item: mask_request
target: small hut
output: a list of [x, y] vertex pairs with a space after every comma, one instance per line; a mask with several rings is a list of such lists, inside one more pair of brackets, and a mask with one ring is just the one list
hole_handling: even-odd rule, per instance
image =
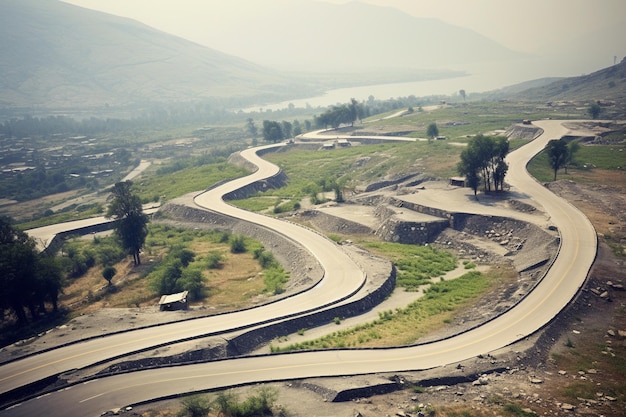
[[189, 306], [188, 301], [188, 291], [184, 291], [179, 293], [167, 295], [162, 295], [160, 299], [159, 304], [160, 311], [168, 311], [183, 310], [187, 310]]

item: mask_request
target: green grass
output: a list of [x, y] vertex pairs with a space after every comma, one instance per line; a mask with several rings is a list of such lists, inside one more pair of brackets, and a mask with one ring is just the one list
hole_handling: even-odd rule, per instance
[[392, 143], [357, 146], [329, 151], [318, 151], [293, 147], [283, 152], [267, 153], [265, 158], [281, 167], [287, 175], [289, 184], [278, 190], [269, 190], [265, 195], [297, 199], [310, 194], [310, 190], [316, 187], [321, 191], [321, 184], [328, 183], [333, 180], [345, 184], [347, 188], [360, 184], [380, 181], [389, 176], [400, 176], [409, 173], [420, 173], [425, 172], [444, 177], [456, 174], [456, 164], [461, 148], [440, 142], [432, 143], [420, 142], [416, 143]]
[[172, 199], [191, 192], [203, 190], [221, 181], [234, 178], [240, 177], [250, 172], [243, 168], [235, 166], [226, 162], [220, 163], [207, 165], [186, 169], [165, 175], [158, 175], [144, 178], [134, 184], [135, 191], [143, 201], [150, 201], [156, 196], [167, 199]]
[[[455, 280], [445, 281], [432, 285], [426, 292], [424, 296], [405, 308], [394, 311], [379, 312], [379, 319], [344, 330], [337, 331], [317, 339], [293, 344], [282, 348], [271, 346], [272, 352], [299, 350], [374, 346], [396, 346], [412, 344], [433, 329], [441, 326], [442, 322], [473, 303], [492, 286], [495, 280], [494, 276], [481, 274], [480, 272], [472, 271]], [[339, 318], [334, 321], [338, 325]]]
[[255, 212], [262, 212], [274, 207], [279, 199], [273, 196], [257, 196], [245, 199], [235, 200], [230, 200], [229, 203], [241, 208], [247, 210]]
[[441, 250], [436, 249], [431, 246], [420, 246], [386, 242], [372, 242], [362, 244], [365, 248], [389, 259], [395, 264], [398, 270], [397, 285], [409, 291], [415, 291], [421, 286], [430, 283], [431, 279], [443, 275], [447, 272], [456, 268], [457, 264], [457, 260], [451, 253]]
[[[595, 169], [614, 170], [626, 170], [626, 146], [606, 145], [583, 145], [575, 155], [572, 167], [578, 170], [591, 170]], [[554, 171], [550, 166], [547, 154], [545, 152], [541, 152], [529, 162], [528, 169], [531, 174], [541, 182], [548, 182], [554, 180]], [[570, 170], [566, 175], [564, 169], [558, 170], [557, 179], [562, 179], [581, 180]]]
[[[511, 124], [519, 122], [523, 119], [537, 120], [547, 117], [568, 119], [575, 116], [573, 115], [555, 113], [553, 109], [539, 109], [533, 103], [528, 105], [516, 103], [481, 101], [455, 105], [430, 112], [418, 112], [398, 118], [378, 120], [365, 124], [365, 129], [369, 130], [378, 126], [390, 127], [391, 126], [414, 127], [414, 132], [409, 136], [425, 138], [427, 126], [431, 123], [436, 123], [440, 134], [456, 141], [464, 139], [469, 135], [484, 134], [496, 130], [503, 130], [508, 128]], [[370, 119], [380, 119], [379, 115]]]

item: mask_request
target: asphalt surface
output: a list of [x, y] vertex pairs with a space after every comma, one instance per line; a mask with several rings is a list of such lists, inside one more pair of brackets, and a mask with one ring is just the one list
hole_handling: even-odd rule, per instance
[[[567, 202], [557, 197], [529, 176], [525, 168], [526, 162], [544, 147], [548, 140], [561, 137], [566, 131], [559, 122], [550, 120], [535, 123], [545, 131], [539, 138], [510, 154], [507, 159], [511, 166], [506, 179], [517, 193], [523, 193], [541, 205], [562, 235], [559, 254], [546, 275], [533, 291], [512, 309], [479, 327], [445, 340], [411, 347], [361, 350], [337, 350], [248, 357], [199, 364], [142, 371], [94, 380], [40, 397], [0, 412], [1, 416], [29, 416], [38, 415], [81, 416], [98, 415], [103, 411], [157, 398], [254, 382], [284, 380], [316, 376], [333, 376], [427, 369], [454, 363], [502, 348], [537, 331], [556, 316], [575, 296], [584, 282], [596, 254], [597, 244], [595, 231], [584, 215]], [[333, 245], [310, 231], [302, 234], [300, 227], [274, 219], [245, 212], [247, 220], [258, 222], [306, 245], [333, 277], [314, 289], [334, 293], [336, 282], [348, 293], [360, 284], [357, 274], [341, 255], [332, 250]], [[68, 367], [78, 367], [75, 361], [83, 355], [82, 350], [71, 353], [64, 349], [58, 349], [59, 356], [50, 363], [40, 355], [0, 367], [0, 386], [3, 392], [24, 374], [33, 377], [38, 369], [51, 366], [57, 372]], [[196, 203], [233, 216], [244, 216], [241, 212], [223, 203], [219, 194], [276, 171], [257, 160], [260, 169], [253, 175], [211, 191], [196, 199]], [[112, 348], [142, 341], [136, 331], [121, 336], [127, 339], [115, 341], [109, 336], [102, 347], [93, 350], [94, 361], [100, 350], [108, 356]], [[185, 331], [176, 327], [167, 328], [172, 331], [144, 337], [162, 341], [164, 337], [184, 337]], [[298, 303], [323, 303], [325, 299], [311, 297], [312, 290], [303, 294]], [[236, 326], [239, 313], [220, 316], [225, 326]], [[276, 312], [254, 309], [255, 321], [273, 317]], [[22, 368], [6, 368], [21, 361]], [[341, 266], [336, 277], [333, 268]], [[253, 150], [244, 156], [252, 158]], [[278, 316], [287, 310], [279, 310]]]

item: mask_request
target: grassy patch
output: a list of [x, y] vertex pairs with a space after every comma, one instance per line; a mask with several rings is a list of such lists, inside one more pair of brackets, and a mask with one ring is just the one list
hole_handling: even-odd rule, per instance
[[429, 283], [432, 278], [438, 277], [456, 268], [457, 264], [457, 260], [451, 253], [436, 249], [431, 246], [421, 246], [384, 242], [371, 242], [363, 244], [366, 248], [378, 254], [391, 260], [396, 266], [398, 270], [397, 285], [409, 291], [415, 291], [421, 286]]
[[310, 194], [317, 187], [320, 191], [332, 191], [324, 186], [335, 181], [349, 189], [363, 183], [377, 182], [389, 176], [397, 176], [412, 172], [429, 172], [443, 177], [455, 174], [460, 147], [439, 142], [430, 144], [421, 142], [414, 143], [393, 143], [357, 146], [329, 151], [318, 151], [293, 147], [283, 152], [269, 153], [264, 157], [284, 169], [289, 179], [286, 186], [278, 190], [270, 190], [264, 194], [290, 199], [299, 199]]
[[[418, 341], [420, 337], [441, 326], [443, 321], [474, 302], [493, 285], [495, 277], [472, 271], [455, 280], [441, 282], [433, 285], [426, 292], [425, 297], [419, 299], [405, 308], [394, 311], [379, 312], [379, 319], [344, 330], [338, 331], [314, 340], [293, 344], [284, 348], [271, 347], [273, 352], [297, 350], [354, 347], [391, 346], [398, 346], [412, 344]], [[337, 318], [334, 323], [339, 324], [341, 320]]]
[[[581, 146], [576, 154], [573, 161], [566, 175], [564, 169], [558, 170], [557, 179], [567, 179], [579, 182], [589, 182], [585, 173], [589, 171], [598, 170], [626, 170], [626, 151], [624, 146], [608, 145], [589, 145], [585, 146]], [[554, 172], [550, 165], [546, 152], [541, 152], [529, 162], [528, 169], [531, 174], [541, 182], [548, 182], [554, 180]]]
[[[201, 292], [203, 296], [197, 303], [210, 305], [218, 311], [225, 311], [245, 306], [251, 298], [264, 294], [273, 294], [281, 291], [289, 276], [273, 258], [269, 252], [265, 252], [264, 258], [271, 257], [272, 261], [262, 264], [256, 255], [263, 248], [260, 242], [246, 237], [241, 237], [246, 250], [240, 253], [231, 253], [230, 246], [232, 235], [219, 231], [180, 229], [158, 224], [151, 223], [140, 267], [133, 267], [131, 261], [127, 258], [113, 264], [117, 271], [113, 279], [115, 291], [100, 291], [107, 283], [101, 275], [103, 260], [110, 256], [110, 238], [99, 238], [93, 242], [83, 239], [74, 240], [69, 248], [80, 257], [90, 256], [96, 263], [79, 277], [68, 281], [60, 300], [62, 305], [77, 311], [84, 312], [104, 307], [129, 307], [155, 305], [160, 295], [149, 289], [149, 283], [152, 275], [160, 273], [159, 267], [173, 249], [178, 250], [185, 249], [191, 251], [195, 256], [186, 268], [192, 271], [200, 271], [204, 280], [204, 287]], [[84, 300], [88, 300], [88, 304], [83, 304]]]
[[243, 168], [235, 166], [226, 162], [206, 165], [186, 169], [164, 175], [157, 175], [144, 178], [134, 184], [135, 191], [143, 201], [152, 201], [156, 195], [161, 198], [170, 199], [178, 197], [188, 193], [205, 189], [221, 181], [234, 178], [240, 177], [250, 172]]

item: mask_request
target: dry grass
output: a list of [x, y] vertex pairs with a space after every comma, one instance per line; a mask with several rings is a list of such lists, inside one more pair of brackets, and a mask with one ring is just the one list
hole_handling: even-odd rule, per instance
[[[104, 308], [121, 308], [155, 306], [160, 297], [148, 288], [148, 281], [143, 278], [164, 255], [165, 251], [161, 249], [159, 253], [142, 256], [142, 266], [135, 267], [129, 257], [114, 265], [117, 271], [113, 279], [113, 288], [109, 289], [102, 275], [102, 267], [98, 266], [90, 269], [84, 276], [71, 281], [60, 298], [60, 306], [69, 309], [72, 314], [84, 314]], [[224, 254], [224, 262], [220, 269], [206, 269], [203, 273], [206, 278], [206, 297], [191, 306], [209, 306], [216, 312], [232, 310], [246, 306], [255, 299], [263, 295], [264, 287], [261, 267], [251, 254], [231, 254], [225, 244], [217, 244], [205, 241], [192, 242], [190, 249], [196, 253], [197, 258], [201, 258], [204, 253], [217, 250]]]

